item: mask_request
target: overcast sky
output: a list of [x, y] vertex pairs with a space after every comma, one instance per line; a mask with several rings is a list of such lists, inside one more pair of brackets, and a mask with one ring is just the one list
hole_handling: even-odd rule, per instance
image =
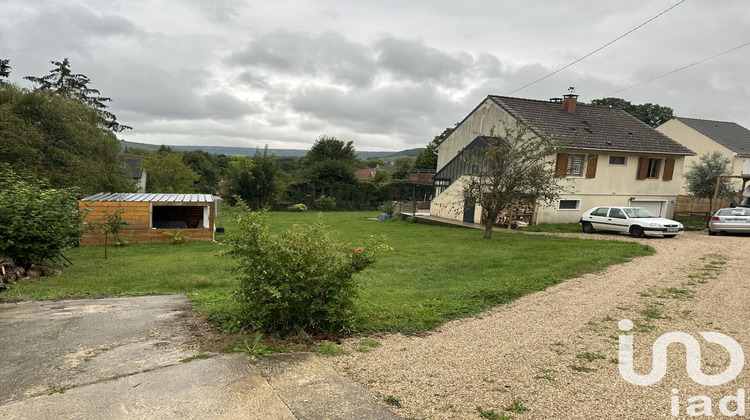
[[[562, 0], [537, 1], [511, 0], [446, 1], [282, 0], [1, 0], [0, 58], [11, 59], [11, 81], [29, 87], [23, 76], [45, 76], [53, 66], [48, 62], [69, 57], [72, 72], [86, 74], [102, 95], [114, 98], [110, 106], [120, 122], [134, 128], [119, 135], [122, 139], [152, 144], [308, 148], [321, 134], [354, 141], [357, 150], [397, 150], [423, 146], [444, 129], [460, 121], [489, 94], [505, 95], [591, 52], [680, 1]], [[567, 93], [568, 86], [574, 86], [582, 101], [588, 102], [750, 41], [750, 4], [747, 0], [687, 1], [588, 59], [511, 96], [544, 100]], [[750, 45], [675, 74], [614, 95], [636, 103], [650, 102], [672, 107], [679, 116], [736, 122], [750, 129]]]

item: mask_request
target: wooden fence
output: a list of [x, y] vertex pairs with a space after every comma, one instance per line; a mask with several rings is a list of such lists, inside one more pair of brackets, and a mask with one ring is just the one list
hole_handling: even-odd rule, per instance
[[[698, 198], [690, 196], [679, 195], [675, 203], [675, 210], [674, 212], [676, 217], [701, 216], [707, 216], [711, 210], [710, 205], [710, 199]], [[713, 204], [714, 210], [725, 207], [729, 207], [732, 202], [729, 198], [720, 198]], [[739, 198], [735, 198], [735, 202], [739, 202]]]
[[393, 215], [404, 214], [408, 214], [410, 215], [415, 213], [428, 213], [430, 208], [431, 202], [429, 201], [419, 201], [415, 202], [405, 201], [395, 201], [394, 204], [394, 208]]

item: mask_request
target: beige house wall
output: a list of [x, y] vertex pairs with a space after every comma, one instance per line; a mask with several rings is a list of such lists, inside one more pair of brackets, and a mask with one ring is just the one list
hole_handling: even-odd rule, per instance
[[[448, 187], [448, 188], [432, 200], [430, 208], [430, 215], [459, 221], [463, 220], [464, 204], [464, 197], [463, 193], [468, 183], [470, 176], [462, 176]], [[477, 205], [475, 209], [474, 219], [475, 223], [481, 223], [481, 219], [482, 211], [481, 206]]]
[[504, 133], [503, 123], [511, 126], [515, 124], [515, 119], [487, 97], [480, 105], [466, 120], [462, 122], [438, 148], [438, 158], [437, 169], [438, 171], [452, 159], [465, 147], [478, 136], [489, 136], [494, 133], [496, 135]]
[[[687, 156], [685, 159], [684, 171], [687, 172], [691, 168], [692, 164], [699, 161], [701, 156], [707, 153], [711, 153], [718, 151], [724, 156], [730, 159], [732, 163], [731, 175], [739, 175], [742, 173], [744, 158], [736, 157], [734, 152], [684, 123], [676, 119], [673, 119], [656, 128], [656, 129], [674, 140], [696, 152], [696, 156]], [[680, 195], [688, 195], [684, 180], [683, 180], [680, 191]], [[737, 183], [736, 188], [740, 187], [742, 183]]]
[[[576, 210], [559, 209], [559, 200], [546, 207], [539, 202], [536, 209], [534, 223], [560, 223], [577, 222], [583, 212], [593, 207], [604, 205], [638, 206], [640, 202], [663, 202], [666, 217], [672, 217], [674, 213], [674, 206], [681, 186], [684, 158], [680, 156], [666, 155], [651, 155], [628, 153], [599, 152], [588, 150], [566, 150], [565, 153], [579, 153], [598, 156], [596, 174], [594, 178], [573, 177], [563, 178], [558, 181], [563, 188], [564, 193], [560, 195], [560, 200], [581, 200]], [[462, 221], [464, 204], [463, 190], [468, 180], [468, 175], [460, 178], [433, 200], [431, 208], [431, 215]], [[673, 179], [669, 181], [657, 180], [637, 180], [638, 163], [640, 157], [651, 158], [675, 159]], [[628, 159], [625, 165], [609, 165], [609, 156], [624, 156]], [[481, 207], [477, 206], [474, 219], [476, 223], [481, 223]], [[553, 165], [556, 157], [552, 156], [548, 160]]]

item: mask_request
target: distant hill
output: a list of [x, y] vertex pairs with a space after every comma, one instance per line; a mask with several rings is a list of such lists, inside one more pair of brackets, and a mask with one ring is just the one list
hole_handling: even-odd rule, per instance
[[[209, 153], [218, 154], [222, 154], [230, 156], [241, 155], [251, 156], [255, 154], [257, 148], [241, 147], [211, 146], [169, 146], [176, 151], [202, 150]], [[398, 156], [411, 156], [415, 157], [425, 148], [416, 148], [399, 151], [358, 151], [357, 154], [360, 159], [386, 158]], [[303, 156], [307, 153], [308, 149], [272, 149], [268, 148], [269, 152], [274, 153], [278, 156], [286, 156], [299, 157]], [[140, 148], [155, 151], [159, 149], [160, 145], [148, 144], [121, 140], [121, 148]]]

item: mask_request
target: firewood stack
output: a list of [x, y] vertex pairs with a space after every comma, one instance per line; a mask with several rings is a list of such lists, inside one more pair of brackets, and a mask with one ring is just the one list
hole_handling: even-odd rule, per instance
[[40, 265], [32, 265], [27, 269], [17, 265], [13, 259], [8, 257], [0, 259], [0, 290], [6, 290], [10, 284], [23, 280], [28, 281], [32, 281], [42, 276], [50, 274], [60, 274], [60, 270], [56, 270]]
[[502, 226], [508, 226], [509, 221], [514, 228], [518, 222], [522, 222], [530, 226], [533, 216], [535, 207], [533, 202], [530, 202], [526, 200], [517, 200], [510, 208], [503, 211], [498, 215], [495, 225]]

